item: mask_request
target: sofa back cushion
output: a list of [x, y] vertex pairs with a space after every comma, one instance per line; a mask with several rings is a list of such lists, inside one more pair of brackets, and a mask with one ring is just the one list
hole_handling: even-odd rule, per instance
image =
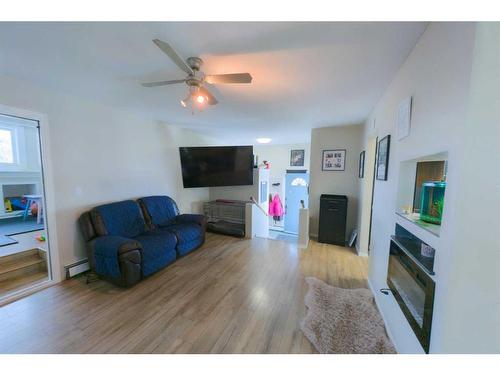
[[145, 232], [146, 228], [146, 224], [138, 203], [132, 200], [123, 201], [107, 204], [96, 207], [91, 210], [92, 219], [96, 233], [100, 236], [105, 235], [112, 235], [133, 238]]
[[82, 213], [79, 219], [79, 223], [81, 231], [86, 242], [90, 241], [95, 238], [97, 234], [94, 227], [92, 219], [91, 214], [89, 211]]
[[139, 202], [143, 211], [147, 224], [151, 227], [163, 227], [171, 224], [179, 214], [178, 208], [174, 200], [167, 196], [150, 196], [139, 199]]

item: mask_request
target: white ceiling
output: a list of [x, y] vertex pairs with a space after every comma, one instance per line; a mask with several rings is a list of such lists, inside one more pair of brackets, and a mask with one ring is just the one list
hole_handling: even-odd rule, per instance
[[[185, 23], [138, 23], [0, 23], [0, 73], [33, 81], [40, 85], [96, 100], [118, 107], [149, 114], [159, 121], [191, 128], [227, 141], [243, 144], [253, 143], [256, 137], [271, 137], [274, 143], [309, 142], [310, 128], [359, 123], [367, 117], [426, 27], [426, 23], [292, 23], [223, 23], [219, 22]], [[151, 88], [143, 88], [139, 83], [143, 81], [185, 78], [185, 74], [150, 41], [155, 38], [169, 41], [182, 57], [199, 56], [205, 60], [204, 70], [207, 74], [250, 72], [253, 77], [252, 85], [219, 85], [216, 92], [219, 104], [194, 115], [178, 103], [187, 93], [186, 85]]]

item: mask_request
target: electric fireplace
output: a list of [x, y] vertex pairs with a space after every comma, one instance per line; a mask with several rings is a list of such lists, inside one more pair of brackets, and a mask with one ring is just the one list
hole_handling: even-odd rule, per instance
[[389, 264], [387, 282], [389, 287], [418, 339], [427, 354], [429, 351], [430, 335], [431, 331], [434, 296], [435, 283], [429, 274], [431, 274], [413, 253], [414, 249], [410, 250], [406, 247], [411, 247], [415, 242], [409, 242], [407, 238], [396, 236], [391, 237]]

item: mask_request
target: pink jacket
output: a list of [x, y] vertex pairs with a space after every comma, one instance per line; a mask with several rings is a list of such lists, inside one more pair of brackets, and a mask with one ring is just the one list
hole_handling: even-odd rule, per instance
[[270, 216], [282, 216], [284, 215], [284, 211], [282, 203], [278, 194], [275, 194], [272, 200], [269, 204], [269, 208], [268, 212]]

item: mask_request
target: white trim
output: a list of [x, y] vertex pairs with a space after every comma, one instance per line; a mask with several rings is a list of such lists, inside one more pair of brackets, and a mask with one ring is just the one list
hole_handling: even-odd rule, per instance
[[5, 296], [0, 299], [0, 307], [1, 307], [33, 294], [37, 292], [52, 286], [53, 286], [59, 283], [51, 280], [46, 280], [24, 289], [17, 292], [14, 292]]
[[422, 347], [394, 296], [392, 293], [385, 295], [380, 292], [380, 288], [389, 288], [385, 282], [375, 287], [376, 283], [373, 279], [368, 278], [368, 285], [374, 296], [375, 301], [386, 328], [387, 333], [393, 344], [397, 352], [401, 354], [425, 354], [425, 353]]
[[359, 214], [358, 223], [359, 230], [356, 248], [359, 256], [369, 256], [369, 250], [370, 231], [373, 231], [373, 227], [371, 227], [372, 215], [372, 207], [374, 198], [375, 180], [376, 153], [377, 145], [377, 136], [367, 138], [365, 145], [365, 151], [364, 178], [360, 180], [360, 194], [358, 214]]
[[73, 277], [86, 271], [90, 270], [90, 265], [87, 259], [83, 259], [73, 264], [64, 266], [66, 271], [65, 274], [66, 279], [72, 278]]
[[357, 240], [355, 245], [355, 249], [358, 256], [364, 257], [368, 257], [370, 255], [366, 252], [361, 252], [359, 248], [359, 241]]
[[382, 310], [378, 300], [379, 300], [380, 296], [377, 294], [381, 292], [379, 290], [375, 290], [369, 278], [367, 280], [368, 285], [374, 296], [374, 299], [378, 310], [384, 322], [385, 327], [388, 335], [395, 348], [396, 352], [398, 352], [396, 341], [395, 342], [394, 336], [391, 331], [390, 326], [384, 315], [383, 310]]
[[1, 113], [0, 114], [0, 123], [1, 123], [8, 126], [17, 128], [21, 127], [34, 128], [38, 127], [37, 120], [28, 118], [20, 117], [15, 117]]
[[55, 197], [52, 161], [51, 154], [49, 134], [49, 121], [45, 114], [3, 105], [0, 103], [0, 114], [8, 115], [37, 121], [39, 126], [41, 160], [42, 162], [42, 172], [44, 195], [44, 200], [46, 227], [49, 248], [48, 255], [48, 260], [50, 264], [49, 271], [49, 280], [54, 283], [60, 282], [62, 279], [63, 271], [61, 267], [61, 259], [57, 243], [57, 235], [55, 210]]

